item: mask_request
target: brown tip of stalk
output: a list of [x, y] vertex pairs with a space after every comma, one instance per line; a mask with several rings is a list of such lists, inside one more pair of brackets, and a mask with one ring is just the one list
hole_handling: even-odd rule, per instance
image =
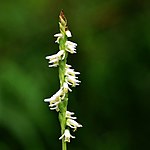
[[61, 22], [63, 18], [63, 21], [67, 23], [67, 20], [64, 14], [64, 11], [62, 9], [59, 16], [60, 22]]
[[65, 31], [69, 30], [68, 29], [67, 24], [67, 20], [64, 14], [64, 11], [62, 9], [59, 16], [60, 23], [65, 27]]

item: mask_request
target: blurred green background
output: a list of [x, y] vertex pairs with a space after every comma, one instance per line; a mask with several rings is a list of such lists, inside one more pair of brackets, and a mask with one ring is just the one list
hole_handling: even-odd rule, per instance
[[68, 146], [68, 150], [144, 150], [150, 148], [150, 76], [150, 9], [149, 1], [143, 0], [61, 0], [6, 0], [0, 2], [0, 150], [61, 150], [61, 143], [58, 139], [60, 135], [60, 128], [57, 113], [49, 110], [48, 104], [44, 103], [43, 99], [49, 97], [57, 91], [59, 86], [58, 72], [57, 68], [48, 68], [48, 63], [45, 59], [45, 56], [58, 52], [58, 45], [54, 43], [54, 34], [59, 32], [58, 25], [58, 16], [61, 9], [63, 9], [68, 20], [69, 29], [72, 31], [73, 36], [70, 40], [78, 43], [77, 51], [77, 55], [70, 55], [68, 61], [76, 70], [81, 72], [79, 78], [83, 83], [71, 92], [68, 107], [70, 111], [75, 111], [79, 121], [84, 127], [73, 133], [76, 137]]

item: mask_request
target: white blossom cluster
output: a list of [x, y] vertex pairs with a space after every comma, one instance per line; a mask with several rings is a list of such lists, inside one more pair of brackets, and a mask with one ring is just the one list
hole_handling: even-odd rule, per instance
[[[65, 96], [68, 92], [72, 92], [71, 87], [74, 87], [78, 85], [82, 81], [79, 81], [77, 75], [81, 74], [80, 73], [75, 71], [71, 68], [72, 66], [67, 64], [65, 65], [64, 82], [61, 88], [50, 98], [45, 99], [44, 101], [49, 103], [49, 106], [51, 110], [56, 110], [57, 112], [61, 111], [59, 109], [59, 104], [64, 100]], [[65, 59], [66, 53], [67, 52], [71, 53], [72, 54], [76, 53], [76, 48], [77, 44], [73, 42], [67, 40], [64, 45], [65, 45], [65, 48], [61, 50], [56, 54], [49, 56], [48, 56], [45, 58], [49, 60], [49, 67], [55, 67], [59, 66], [59, 62]], [[69, 111], [66, 111], [66, 126], [67, 126], [73, 129], [75, 132], [78, 127], [82, 127], [82, 125], [75, 121], [76, 117], [73, 117], [74, 113]], [[70, 142], [70, 138], [76, 138], [70, 134], [70, 131], [67, 127], [64, 132], [59, 139], [65, 138], [65, 142]], [[61, 37], [62, 38], [64, 38], [62, 33], [59, 33], [54, 35], [54, 37], [58, 37], [57, 38], [55, 42], [59, 44], [60, 44]], [[68, 29], [65, 33], [65, 34], [67, 37], [71, 37], [72, 36], [70, 31]]]

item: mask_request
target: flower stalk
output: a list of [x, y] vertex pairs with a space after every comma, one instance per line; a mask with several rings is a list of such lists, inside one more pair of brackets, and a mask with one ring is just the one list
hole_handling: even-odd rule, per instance
[[73, 66], [67, 64], [67, 58], [69, 53], [72, 54], [76, 53], [76, 48], [77, 44], [68, 40], [69, 37], [72, 37], [71, 33], [68, 29], [67, 24], [67, 20], [63, 12], [64, 11], [61, 11], [59, 17], [59, 23], [60, 33], [53, 35], [57, 38], [55, 42], [59, 44], [59, 52], [53, 55], [45, 57], [49, 60], [49, 67], [59, 67], [59, 72], [60, 88], [51, 98], [47, 98], [43, 101], [48, 102], [49, 102], [49, 106], [51, 110], [56, 110], [59, 114], [59, 118], [61, 129], [61, 135], [59, 139], [62, 140], [62, 150], [67, 150], [66, 142], [70, 142], [70, 138], [75, 138], [75, 136], [71, 135], [70, 130], [72, 128], [74, 132], [78, 127], [82, 127], [83, 126], [74, 120], [78, 118], [71, 115], [74, 115], [74, 112], [67, 111], [68, 100], [68, 96], [69, 92], [72, 92], [72, 89], [69, 87], [74, 87], [78, 85], [82, 81], [79, 81], [77, 76], [75, 76], [80, 74], [79, 72], [75, 72], [74, 69], [70, 68]]

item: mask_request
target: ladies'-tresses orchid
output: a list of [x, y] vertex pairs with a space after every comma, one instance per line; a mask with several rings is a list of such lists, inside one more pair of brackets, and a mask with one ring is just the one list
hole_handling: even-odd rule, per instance
[[67, 76], [65, 81], [70, 85], [73, 87], [76, 87], [74, 86], [79, 85], [80, 82], [82, 82], [76, 79], [78, 77], [71, 76]]
[[66, 118], [69, 119], [77, 119], [77, 117], [72, 117], [73, 114], [74, 116], [74, 112], [66, 111]]
[[65, 81], [62, 88], [60, 88], [60, 90], [55, 93], [51, 98], [48, 98], [43, 101], [48, 102], [51, 104], [49, 106], [51, 110], [57, 109], [55, 110], [59, 111], [58, 106], [58, 105], [61, 101], [62, 100], [64, 99], [66, 93], [68, 93], [68, 89], [70, 91], [72, 91], [69, 87], [67, 83]]
[[[57, 39], [55, 42], [55, 43], [59, 43], [60, 38], [63, 38], [63, 34], [62, 33], [58, 33], [53, 36], [58, 38]], [[68, 29], [65, 33], [66, 36], [68, 37], [72, 37], [72, 35], [70, 31]]]
[[50, 64], [49, 67], [57, 67], [59, 65], [59, 61], [64, 59], [65, 57], [65, 51], [64, 50], [60, 50], [58, 53], [50, 56], [46, 56], [46, 59], [48, 59]]
[[67, 94], [69, 90], [71, 92], [73, 91], [69, 88], [68, 83], [64, 82], [63, 86], [65, 94], [66, 92]]
[[67, 65], [66, 63], [65, 71], [65, 75], [75, 76], [80, 74], [80, 72], [75, 72], [74, 69], [69, 68], [71, 67], [71, 65]]
[[67, 65], [66, 63], [65, 72], [65, 77], [66, 75], [65, 81], [70, 85], [73, 87], [75, 87], [77, 84], [78, 86], [81, 81], [77, 80], [79, 78], [75, 75], [81, 74], [79, 72], [75, 72], [74, 69], [69, 68], [71, 67], [71, 65]]
[[54, 94], [51, 98], [44, 99], [44, 102], [49, 102], [50, 103], [49, 106], [51, 110], [54, 110], [59, 111], [58, 105], [61, 101], [65, 95], [64, 90], [63, 92], [63, 88], [62, 88]]
[[70, 52], [72, 54], [76, 53], [76, 48], [77, 44], [73, 42], [69, 41], [66, 41], [65, 45], [66, 47], [66, 51]]
[[73, 128], [75, 132], [77, 129], [77, 127], [81, 127], [83, 126], [74, 120], [72, 119], [67, 119], [66, 124], [68, 126], [71, 128]]
[[65, 140], [65, 142], [70, 142], [70, 138], [74, 138], [76, 137], [71, 135], [69, 130], [67, 129], [66, 128], [64, 133], [59, 139], [60, 141], [63, 137]]
[[64, 15], [63, 11], [62, 10], [59, 16], [59, 20], [60, 33], [54, 35], [54, 37], [56, 37], [57, 38], [55, 42], [59, 44], [59, 52], [56, 54], [49, 56], [48, 56], [45, 58], [49, 60], [49, 67], [59, 67], [59, 71], [60, 89], [50, 98], [48, 98], [43, 101], [48, 102], [49, 102], [49, 106], [51, 110], [57, 110], [55, 111], [59, 112], [59, 119], [61, 127], [61, 137], [58, 139], [62, 139], [62, 150], [67, 150], [66, 142], [70, 142], [70, 138], [76, 138], [70, 134], [70, 132], [69, 127], [73, 129], [75, 131], [78, 127], [82, 127], [83, 126], [74, 120], [78, 118], [72, 115], [74, 115], [74, 112], [67, 111], [68, 99], [69, 92], [72, 92], [72, 89], [68, 86], [74, 87], [80, 83], [82, 81], [79, 81], [77, 75], [81, 74], [79, 72], [75, 72], [74, 69], [70, 68], [73, 66], [67, 64], [67, 58], [69, 53], [73, 54], [76, 53], [76, 48], [77, 44], [68, 40], [69, 37], [72, 37], [72, 35], [70, 31], [68, 30], [67, 21]]

